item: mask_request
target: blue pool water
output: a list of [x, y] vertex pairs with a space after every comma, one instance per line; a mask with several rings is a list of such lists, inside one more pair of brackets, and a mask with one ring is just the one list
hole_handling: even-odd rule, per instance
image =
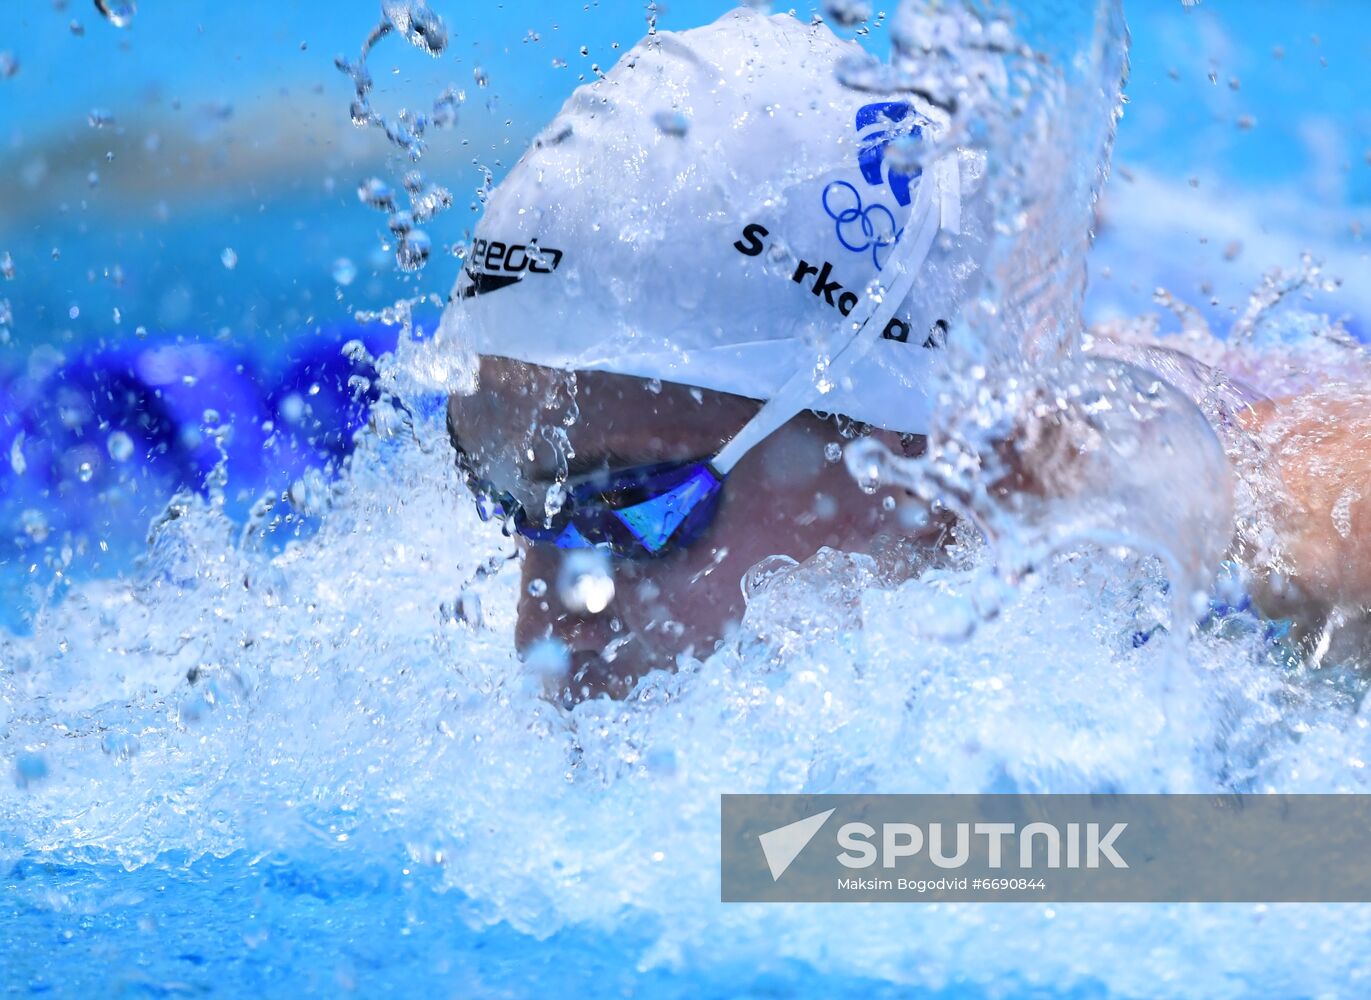
[[[425, 270], [398, 271], [384, 218], [358, 202], [359, 182], [400, 175], [382, 137], [347, 122], [352, 87], [332, 59], [355, 56], [377, 16], [374, 4], [142, 5], [128, 30], [75, 1], [0, 9], [0, 45], [19, 65], [0, 85], [0, 253], [15, 265], [0, 297], [0, 988], [17, 995], [309, 995], [894, 997], [1364, 995], [1371, 914], [1365, 907], [722, 907], [718, 902], [718, 794], [727, 791], [1365, 790], [1371, 738], [1357, 669], [1312, 672], [1248, 609], [1175, 646], [1133, 638], [1167, 620], [1167, 598], [1146, 567], [1063, 566], [969, 637], [953, 635], [973, 592], [993, 581], [975, 555], [898, 593], [871, 592], [862, 566], [837, 560], [797, 575], [751, 609], [742, 646], [647, 687], [637, 702], [553, 714], [515, 663], [508, 639], [517, 595], [508, 542], [471, 512], [443, 437], [441, 389], [458, 376], [429, 343], [487, 180], [497, 181], [578, 80], [611, 63], [646, 30], [642, 2], [442, 4], [452, 42], [439, 60], [396, 44], [373, 57], [378, 107], [428, 102], [451, 81], [466, 91], [457, 130], [430, 133], [424, 174], [454, 192], [454, 207], [428, 226], [435, 248]], [[1222, 336], [1272, 267], [1294, 269], [1307, 249], [1342, 286], [1319, 286], [1261, 329], [1273, 358], [1323, 366], [1331, 321], [1365, 340], [1371, 304], [1363, 229], [1371, 202], [1371, 119], [1362, 99], [1371, 12], [1362, 2], [1155, 2], [1129, 7], [1133, 71], [1090, 261], [1089, 320], [1180, 325], [1153, 297], [1159, 285], [1191, 303]], [[700, 24], [732, 4], [682, 0], [662, 8], [663, 28]], [[854, 631], [834, 609], [860, 595], [866, 626]], [[412, 299], [409, 325], [370, 315]], [[1157, 692], [1168, 670], [1181, 707]]]
[[[4, 917], [13, 930], [11, 980], [35, 995], [176, 996], [230, 992], [236, 995], [457, 995], [476, 998], [561, 992], [576, 996], [649, 996], [667, 998], [795, 997], [800, 998], [891, 998], [909, 996], [908, 989], [871, 977], [823, 974], [802, 961], [759, 959], [685, 971], [638, 968], [634, 955], [652, 942], [652, 928], [613, 935], [570, 928], [536, 942], [502, 925], [473, 932], [454, 917], [464, 901], [421, 875], [406, 872], [402, 861], [353, 870], [340, 867], [335, 857], [313, 864], [301, 859], [191, 859], [174, 855], [131, 873], [109, 868], [20, 863], [9, 876]], [[1041, 989], [1011, 980], [990, 991], [962, 984], [918, 992], [920, 996], [957, 1000], [1002, 995], [1046, 996]], [[1107, 995], [1100, 985], [1089, 983], [1050, 995], [1078, 1000]], [[56, 893], [69, 901], [60, 913], [32, 896]], [[378, 909], [402, 925], [378, 934]]]

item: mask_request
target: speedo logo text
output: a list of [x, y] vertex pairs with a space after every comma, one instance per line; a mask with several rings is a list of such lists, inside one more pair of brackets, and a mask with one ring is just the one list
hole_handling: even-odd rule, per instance
[[550, 274], [557, 270], [565, 256], [561, 250], [531, 244], [509, 243], [496, 240], [478, 239], [473, 243], [464, 272], [468, 280], [456, 293], [456, 297], [462, 299], [471, 298], [507, 287], [524, 279], [525, 274]]

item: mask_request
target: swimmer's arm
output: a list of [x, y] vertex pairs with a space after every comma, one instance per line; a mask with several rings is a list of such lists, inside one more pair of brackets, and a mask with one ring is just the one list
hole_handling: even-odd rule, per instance
[[[1249, 411], [1243, 423], [1266, 445], [1287, 496], [1275, 514], [1279, 540], [1288, 557], [1291, 580], [1305, 599], [1327, 607], [1371, 606], [1371, 395], [1333, 397], [1318, 393], [1259, 403]], [[1273, 592], [1256, 595], [1265, 609], [1277, 614], [1289, 611], [1288, 601]]]

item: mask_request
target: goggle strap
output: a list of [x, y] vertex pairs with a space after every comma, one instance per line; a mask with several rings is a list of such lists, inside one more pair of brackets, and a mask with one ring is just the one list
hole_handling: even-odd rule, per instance
[[[900, 243], [888, 259], [886, 271], [895, 274], [888, 287], [872, 289], [845, 326], [852, 332], [832, 350], [824, 375], [826, 380], [835, 384], [867, 354], [909, 293], [920, 269], [930, 252], [938, 231], [940, 216], [947, 214], [947, 206], [939, 203], [940, 180], [956, 169], [955, 161], [945, 168], [940, 160], [937, 169], [924, 171], [924, 183], [919, 183], [908, 226], [916, 227], [912, 239]], [[816, 408], [816, 366], [798, 369], [739, 432], [725, 444], [710, 464], [721, 477], [726, 476], [749, 451], [803, 410]]]

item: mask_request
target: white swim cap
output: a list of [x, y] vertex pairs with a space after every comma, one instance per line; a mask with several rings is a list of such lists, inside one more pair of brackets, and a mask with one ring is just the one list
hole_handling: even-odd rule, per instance
[[[962, 220], [958, 154], [920, 162], [950, 122], [945, 111], [917, 97], [850, 89], [835, 77], [839, 62], [862, 52], [824, 27], [740, 7], [705, 28], [651, 36], [625, 55], [605, 77], [578, 89], [489, 199], [444, 317], [444, 329], [477, 353], [558, 368], [614, 372], [773, 400], [785, 389], [789, 416], [804, 409], [835, 412], [888, 429], [923, 433], [929, 417], [930, 366], [974, 271]], [[865, 321], [868, 339], [840, 367], [828, 363], [853, 341]]]

